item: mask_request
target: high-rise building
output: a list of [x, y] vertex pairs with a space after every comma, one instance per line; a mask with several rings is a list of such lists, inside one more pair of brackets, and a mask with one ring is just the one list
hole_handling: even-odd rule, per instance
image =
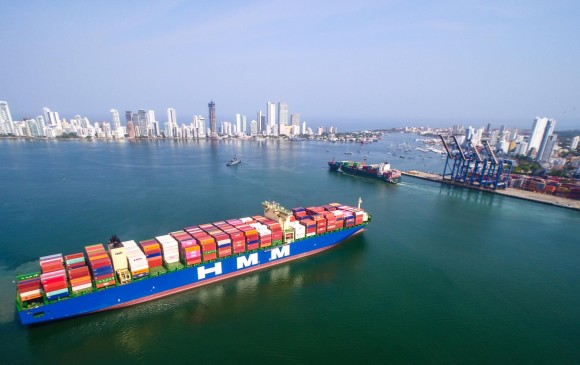
[[130, 121], [132, 121], [132, 111], [125, 111], [125, 114], [126, 124]]
[[257, 114], [257, 123], [258, 133], [261, 133], [265, 128], [265, 127], [262, 123], [263, 118], [263, 114], [262, 110], [259, 110]]
[[113, 128], [116, 130], [121, 127], [120, 122], [120, 116], [118, 110], [114, 109], [111, 109], [110, 111], [112, 116], [112, 120]]
[[154, 110], [148, 110], [147, 113], [147, 126], [148, 134], [149, 136], [158, 137], [159, 135], [157, 131], [158, 131], [158, 122], [155, 126], [156, 121], [155, 114]]
[[528, 149], [530, 150], [534, 147], [537, 151], [540, 147], [546, 126], [548, 122], [548, 118], [544, 118], [536, 117], [534, 121], [532, 129], [532, 133], [530, 137], [528, 145]]
[[213, 139], [215, 139], [218, 137], [217, 132], [217, 124], [216, 115], [215, 104], [212, 100], [208, 105], [209, 111], [210, 131], [211, 135], [209, 136]]
[[570, 148], [573, 151], [577, 149], [580, 140], [580, 136], [575, 136], [572, 140]]
[[253, 136], [257, 135], [258, 133], [258, 124], [256, 120], [252, 120], [250, 123], [250, 135]]
[[291, 122], [292, 126], [300, 126], [300, 114], [296, 113], [293, 113], [291, 116]]
[[[537, 155], [538, 159], [542, 159], [542, 161], [546, 161], [548, 160], [544, 160], [544, 151], [546, 150], [546, 146], [548, 143], [549, 138], [553, 133], [556, 123], [556, 121], [552, 119], [549, 119], [543, 132], [543, 133], [540, 145], [538, 149], [538, 153]], [[551, 155], [551, 151], [548, 156], [548, 159], [549, 159]]]
[[240, 135], [242, 134], [241, 115], [242, 114], [236, 114], [236, 115], [235, 134]]
[[0, 101], [0, 134], [14, 134], [14, 126], [12, 118], [8, 104], [6, 101]]
[[289, 117], [288, 104], [284, 102], [279, 102], [278, 105], [278, 120], [279, 130], [281, 131], [287, 126], [289, 121]]
[[538, 151], [538, 158], [536, 158], [540, 161], [549, 161], [555, 148], [557, 144], [557, 135], [553, 134], [551, 134], [547, 139], [541, 154], [540, 155], [540, 151]]
[[276, 130], [277, 130], [276, 125], [276, 107], [275, 103], [271, 102], [267, 102], [267, 109], [266, 113], [267, 119], [267, 123], [270, 134], [271, 133]]

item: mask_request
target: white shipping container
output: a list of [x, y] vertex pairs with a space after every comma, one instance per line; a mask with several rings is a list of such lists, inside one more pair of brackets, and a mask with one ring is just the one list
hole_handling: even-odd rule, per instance
[[368, 213], [364, 212], [363, 216], [363, 220], [364, 222], [368, 221]]
[[39, 294], [41, 293], [41, 289], [37, 289], [29, 291], [21, 293], [20, 292], [21, 297], [27, 296], [35, 294]]
[[88, 284], [84, 284], [77, 286], [73, 286], [72, 289], [73, 292], [81, 290], [90, 288], [92, 287], [92, 283], [86, 283]]

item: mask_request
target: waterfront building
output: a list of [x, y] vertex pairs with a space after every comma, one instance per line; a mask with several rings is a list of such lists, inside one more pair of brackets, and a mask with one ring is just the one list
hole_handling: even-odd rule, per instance
[[250, 135], [252, 136], [256, 136], [258, 133], [258, 124], [256, 120], [252, 120], [250, 123]]
[[293, 113], [291, 116], [291, 124], [292, 126], [296, 126], [300, 127], [300, 114], [296, 113]]
[[134, 138], [136, 137], [135, 128], [134, 122], [133, 121], [131, 116], [131, 118], [128, 122], [127, 120], [127, 132], [128, 138]]
[[282, 131], [287, 132], [286, 129], [286, 125], [287, 127], [289, 121], [289, 117], [288, 104], [284, 102], [279, 102], [278, 105], [278, 124], [280, 133], [281, 135]]
[[256, 118], [257, 123], [258, 133], [261, 133], [264, 129], [265, 131], [265, 125], [261, 123], [266, 119], [263, 119], [263, 114], [262, 110], [259, 110], [257, 114], [257, 120]]
[[269, 128], [268, 134], [274, 134], [274, 132], [277, 128], [276, 127], [276, 107], [275, 103], [271, 102], [267, 102], [267, 107], [266, 111], [267, 119], [267, 124]]
[[216, 115], [215, 104], [212, 100], [208, 105], [209, 111], [210, 131], [210, 136], [212, 139], [216, 139], [218, 137], [217, 132], [217, 122]]
[[235, 135], [241, 135], [242, 133], [242, 125], [241, 114], [236, 114]]
[[120, 122], [120, 116], [118, 110], [114, 109], [112, 109], [110, 110], [112, 117], [112, 121], [113, 127], [115, 130], [119, 129], [121, 125]]
[[147, 136], [152, 137], [157, 137], [159, 136], [158, 129], [158, 124], [156, 121], [155, 114], [154, 110], [148, 110], [147, 113]]
[[205, 118], [203, 116], [199, 115], [194, 115], [193, 118], [193, 136], [196, 138], [205, 138], [206, 136]]
[[6, 101], [0, 101], [0, 134], [14, 134], [15, 130], [14, 125], [8, 104]]

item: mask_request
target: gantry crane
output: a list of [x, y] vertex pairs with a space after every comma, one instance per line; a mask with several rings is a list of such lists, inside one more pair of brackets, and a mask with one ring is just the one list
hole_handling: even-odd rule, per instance
[[447, 157], [442, 177], [445, 180], [449, 180], [457, 183], [489, 189], [502, 189], [506, 187], [510, 176], [513, 165], [512, 160], [502, 159], [498, 159], [487, 140], [482, 141], [482, 147], [476, 146], [472, 143], [471, 139], [466, 141], [463, 149], [455, 136], [451, 136], [451, 139], [447, 142], [444, 136], [440, 135], [441, 140], [447, 153]]

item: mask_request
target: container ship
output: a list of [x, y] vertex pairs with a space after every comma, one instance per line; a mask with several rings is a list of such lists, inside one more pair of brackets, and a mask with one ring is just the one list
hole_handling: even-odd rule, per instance
[[338, 161], [334, 160], [328, 162], [329, 168], [334, 171], [343, 172], [349, 174], [360, 176], [375, 178], [389, 183], [396, 184], [400, 182], [401, 178], [401, 172], [395, 169], [391, 169], [391, 165], [387, 162], [376, 164], [367, 164], [364, 162], [342, 161]]
[[181, 230], [138, 242], [133, 240], [123, 241], [114, 235], [106, 245], [99, 244], [88, 245], [80, 252], [65, 255], [61, 253], [39, 257], [40, 272], [17, 276], [16, 307], [22, 325], [30, 325], [138, 304], [222, 280], [311, 255], [331, 248], [363, 230], [371, 220], [371, 216], [361, 208], [359, 199], [358, 208], [335, 203], [322, 206], [300, 207], [288, 210], [275, 202], [262, 202], [265, 214], [186, 227]]

